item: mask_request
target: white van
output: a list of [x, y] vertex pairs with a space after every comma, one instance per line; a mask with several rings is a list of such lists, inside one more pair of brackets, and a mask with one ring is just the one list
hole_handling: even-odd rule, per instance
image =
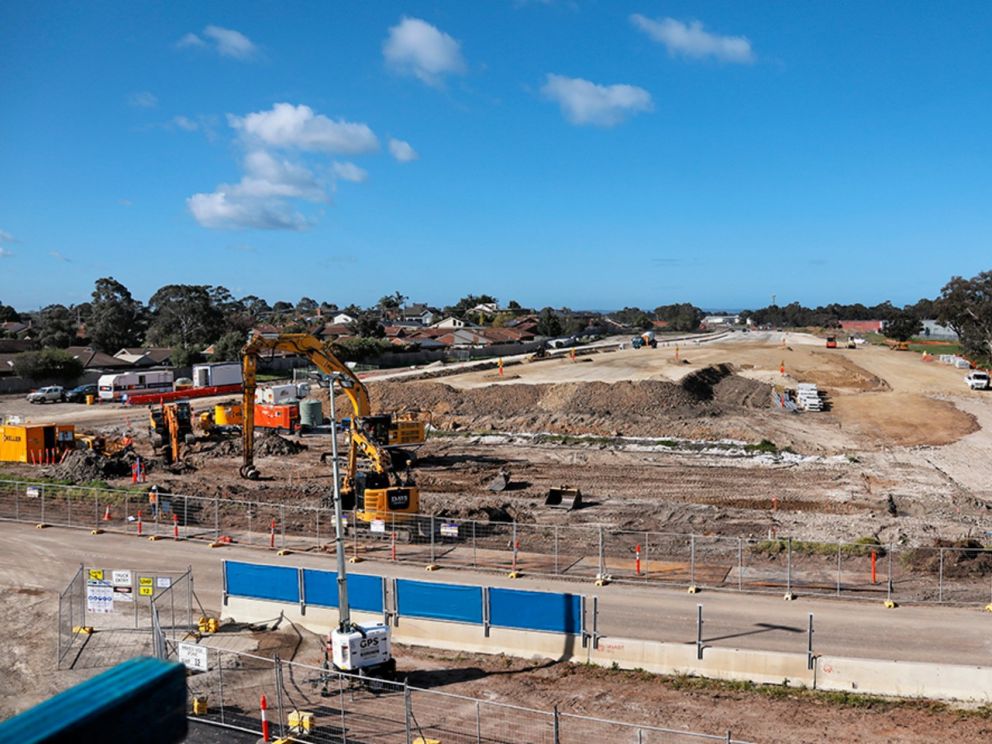
[[140, 371], [102, 375], [98, 380], [99, 398], [104, 401], [121, 400], [122, 396], [128, 396], [147, 393], [172, 392], [174, 376], [172, 370], [148, 370]]

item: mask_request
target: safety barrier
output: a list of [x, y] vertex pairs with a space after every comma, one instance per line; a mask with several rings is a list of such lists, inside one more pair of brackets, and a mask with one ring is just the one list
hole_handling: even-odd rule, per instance
[[[516, 590], [484, 586], [385, 578], [367, 574], [351, 574], [348, 578], [349, 605], [353, 610], [381, 614], [388, 618], [418, 618], [492, 627], [583, 636], [584, 597], [574, 594]], [[337, 608], [336, 572], [231, 561], [223, 561], [224, 606], [231, 597], [278, 602], [297, 605], [304, 614], [308, 605]]]
[[[992, 600], [992, 549], [975, 542], [973, 547], [911, 546], [803, 541], [779, 535], [764, 539], [624, 530], [610, 525], [554, 525], [475, 521], [419, 515], [363, 524], [351, 513], [346, 516], [348, 555], [376, 560], [569, 578], [764, 593], [831, 596], [872, 601], [973, 604], [987, 606]], [[0, 520], [62, 526], [174, 540], [201, 540], [220, 545], [231, 543], [275, 550], [325, 550], [333, 539], [333, 511], [327, 508], [160, 493], [154, 506], [145, 492], [0, 480]], [[769, 509], [777, 507], [775, 498], [769, 498]]]

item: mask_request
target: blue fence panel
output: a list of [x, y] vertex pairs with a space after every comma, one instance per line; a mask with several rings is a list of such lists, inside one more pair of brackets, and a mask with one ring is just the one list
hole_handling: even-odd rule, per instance
[[[355, 610], [379, 613], [383, 611], [383, 579], [377, 576], [350, 574], [347, 578], [349, 606]], [[303, 569], [304, 597], [306, 604], [310, 604], [336, 608], [338, 604], [337, 575], [333, 572], [310, 569]]]
[[489, 589], [490, 613], [490, 624], [494, 626], [580, 635], [582, 629], [581, 606], [581, 596], [577, 595], [493, 588]]
[[225, 561], [226, 592], [230, 595], [269, 600], [298, 603], [300, 599], [299, 595], [298, 572], [297, 568], [253, 564]]
[[410, 616], [478, 624], [482, 624], [482, 587], [445, 584], [400, 579], [396, 582], [397, 590], [397, 609], [400, 616]]

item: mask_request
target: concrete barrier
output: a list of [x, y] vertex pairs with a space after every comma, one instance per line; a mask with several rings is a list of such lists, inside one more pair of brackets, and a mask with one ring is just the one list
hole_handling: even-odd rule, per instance
[[992, 667], [864, 659], [824, 656], [817, 658], [816, 688], [821, 690], [844, 691], [917, 698], [944, 699], [983, 703], [992, 702]]
[[[642, 669], [652, 673], [672, 675], [679, 674], [763, 684], [784, 684], [831, 691], [844, 691], [891, 696], [992, 703], [992, 667], [892, 661], [824, 656], [815, 658], [814, 669], [809, 671], [805, 654], [762, 651], [706, 646], [699, 660], [695, 645], [601, 636], [596, 649], [589, 638], [545, 632], [480, 626], [473, 624], [406, 617], [392, 618], [394, 643], [473, 653], [500, 653], [529, 659], [538, 658], [627, 669]], [[309, 605], [304, 610], [298, 605], [229, 596], [224, 615], [242, 622], [270, 621], [282, 612], [287, 619], [323, 636], [339, 623], [337, 609]], [[352, 612], [354, 620], [360, 623], [381, 622], [386, 618], [380, 613]]]

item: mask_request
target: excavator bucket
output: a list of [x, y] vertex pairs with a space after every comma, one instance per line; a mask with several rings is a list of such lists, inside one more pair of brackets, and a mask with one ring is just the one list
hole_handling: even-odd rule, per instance
[[510, 473], [501, 469], [498, 473], [487, 485], [487, 489], [493, 492], [502, 492], [510, 485]]
[[581, 489], [566, 486], [562, 486], [557, 488], [550, 488], [546, 496], [545, 503], [546, 506], [566, 509], [570, 511], [579, 509], [583, 506]]

